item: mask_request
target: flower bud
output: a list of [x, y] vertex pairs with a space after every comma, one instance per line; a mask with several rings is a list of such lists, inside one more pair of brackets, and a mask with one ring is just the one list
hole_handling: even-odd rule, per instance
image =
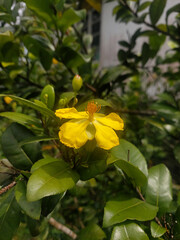
[[75, 92], [79, 91], [82, 86], [83, 82], [81, 77], [79, 75], [75, 75], [72, 81], [72, 85], [73, 89]]

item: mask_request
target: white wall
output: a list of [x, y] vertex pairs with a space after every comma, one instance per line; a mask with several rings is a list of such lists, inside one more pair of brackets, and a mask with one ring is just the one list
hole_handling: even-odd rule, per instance
[[[128, 32], [131, 36], [135, 31], [136, 29], [142, 26], [131, 23], [126, 24], [117, 22], [115, 20], [115, 16], [112, 16], [113, 7], [117, 5], [117, 3], [115, 2], [111, 2], [109, 3], [103, 3], [102, 7], [101, 18], [101, 29], [100, 50], [100, 66], [103, 67], [113, 66], [118, 64], [117, 53], [120, 48], [119, 41], [128, 39]], [[178, 3], [180, 3], [180, 0], [167, 0], [166, 10]], [[141, 50], [142, 43], [145, 39], [139, 38], [137, 42], [137, 47], [136, 45], [137, 52]], [[161, 56], [168, 48], [167, 43], [166, 43], [163, 48], [161, 52]], [[158, 22], [158, 24], [165, 22], [165, 13]], [[174, 14], [170, 15], [169, 22], [173, 22]]]

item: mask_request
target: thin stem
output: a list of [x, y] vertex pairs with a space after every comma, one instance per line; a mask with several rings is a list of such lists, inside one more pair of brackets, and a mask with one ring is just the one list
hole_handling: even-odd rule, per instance
[[0, 190], [0, 195], [1, 195], [16, 185], [16, 181], [14, 181], [8, 185]]
[[59, 230], [63, 232], [67, 235], [73, 239], [77, 239], [77, 237], [76, 233], [75, 233], [70, 229], [64, 225], [58, 222], [53, 218], [51, 217], [48, 222], [54, 227]]

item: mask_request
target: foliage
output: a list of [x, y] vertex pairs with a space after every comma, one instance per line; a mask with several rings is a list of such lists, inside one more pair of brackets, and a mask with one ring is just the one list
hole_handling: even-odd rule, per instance
[[[86, 16], [86, 10], [91, 6], [98, 10], [100, 9], [100, 1], [66, 1], [52, 0], [44, 1], [26, 0], [22, 1], [2, 0], [0, 7], [0, 92], [0, 133], [1, 137], [0, 158], [0, 224], [0, 235], [2, 239], [31, 239], [31, 235], [36, 239], [72, 239], [66, 232], [60, 232], [49, 224], [52, 217], [75, 232], [79, 240], [128, 239], [180, 239], [180, 196], [179, 192], [180, 148], [179, 132], [180, 114], [179, 92], [180, 80], [179, 53], [180, 3], [166, 10], [167, 0], [142, 1], [138, 0], [119, 0], [113, 11], [116, 20], [125, 23], [132, 22], [141, 26], [130, 36], [128, 41], [121, 40], [118, 55], [119, 65], [105, 69], [99, 69], [97, 63], [93, 60], [94, 49], [90, 48], [92, 37], [82, 31]], [[60, 108], [75, 108], [79, 111], [85, 111], [89, 100], [101, 106], [101, 113], [106, 114], [113, 112], [119, 113], [125, 124], [125, 131], [117, 133], [120, 140], [119, 144], [108, 151], [97, 147], [95, 140], [89, 141], [79, 149], [69, 148], [61, 143], [58, 136], [59, 128], [65, 121], [57, 118], [54, 112]], [[149, 94], [149, 89], [159, 82], [163, 92], [155, 91], [153, 95]], [[160, 50], [168, 40], [170, 47], [164, 56], [159, 54]], [[137, 53], [136, 45], [140, 38], [144, 39], [139, 53]], [[165, 14], [165, 23], [160, 23], [162, 14]], [[175, 16], [173, 22], [169, 21], [171, 15]]]

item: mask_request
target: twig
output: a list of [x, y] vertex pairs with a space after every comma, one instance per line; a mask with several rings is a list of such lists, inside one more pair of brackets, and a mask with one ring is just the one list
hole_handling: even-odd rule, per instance
[[54, 227], [59, 230], [63, 232], [67, 235], [73, 239], [77, 239], [77, 234], [75, 233], [67, 227], [62, 224], [58, 222], [53, 218], [52, 217], [49, 219], [49, 223]]
[[13, 182], [8, 185], [0, 190], [0, 195], [4, 193], [10, 189], [17, 184], [16, 183], [14, 180]]

